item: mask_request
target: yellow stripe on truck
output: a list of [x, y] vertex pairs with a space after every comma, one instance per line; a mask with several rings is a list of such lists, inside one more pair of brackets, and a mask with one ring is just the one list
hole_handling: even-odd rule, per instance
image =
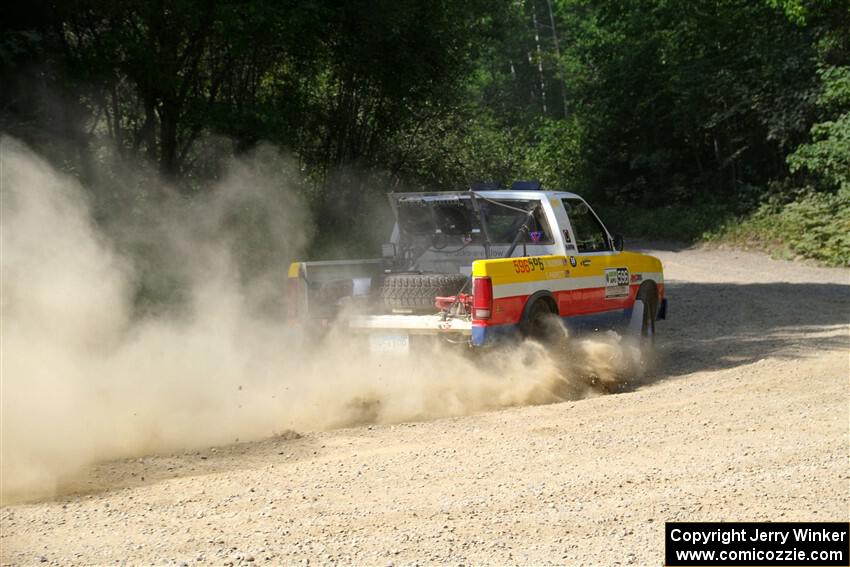
[[583, 267], [579, 270], [571, 266], [566, 257], [554, 255], [531, 257], [518, 257], [477, 260], [472, 263], [472, 276], [477, 277], [490, 277], [495, 285], [525, 283], [569, 277], [566, 273], [579, 271], [582, 277], [604, 276], [606, 270], [615, 267], [626, 267], [632, 273], [661, 272], [661, 262], [652, 257], [636, 253], [622, 252], [615, 255], [603, 255], [593, 256], [577, 254], [576, 258], [587, 258], [594, 260], [590, 266]]
[[489, 276], [497, 283], [521, 283], [549, 279], [548, 272], [565, 272], [567, 264], [565, 256], [551, 256], [523, 257], [516, 257], [500, 259], [477, 260], [472, 263], [472, 276], [477, 277]]

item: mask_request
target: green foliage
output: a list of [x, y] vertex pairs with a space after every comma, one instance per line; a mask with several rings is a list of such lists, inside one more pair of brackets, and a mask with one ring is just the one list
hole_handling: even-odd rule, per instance
[[805, 138], [815, 108], [810, 96], [816, 84], [812, 30], [792, 24], [778, 11], [766, 5], [742, 0], [708, 4], [701, 2], [595, 2], [572, 0], [562, 3], [563, 17], [569, 27], [568, 36], [578, 39], [565, 54], [570, 69], [579, 79], [570, 83], [576, 110], [586, 123], [586, 142], [583, 147], [588, 179], [595, 184], [593, 192], [610, 201], [637, 204], [644, 207], [735, 199], [742, 186], [764, 186], [768, 181], [786, 174], [784, 160], [776, 158]]
[[396, 139], [399, 155], [397, 167], [412, 184], [405, 184], [405, 188], [420, 186], [430, 188], [457, 189], [464, 188], [477, 181], [501, 181], [513, 178], [521, 168], [522, 154], [525, 147], [524, 133], [518, 128], [510, 128], [499, 123], [490, 113], [470, 107], [465, 107], [430, 121], [427, 126], [417, 125], [413, 132], [401, 131]]
[[783, 11], [790, 21], [799, 24], [804, 24], [808, 15], [808, 10], [805, 2], [800, 0], [767, 0], [768, 5]]
[[766, 203], [750, 216], [732, 221], [705, 235], [710, 240], [729, 242], [733, 244], [765, 248], [780, 256], [787, 257], [799, 256], [816, 259], [829, 265], [850, 267], [850, 192], [843, 190], [834, 195], [815, 192], [811, 192], [792, 202], [783, 205], [773, 202]]
[[819, 101], [821, 105], [827, 108], [840, 109], [850, 107], [850, 66], [838, 67], [832, 66], [823, 70], [820, 74], [823, 85], [823, 89]]
[[823, 90], [819, 100], [821, 106], [835, 114], [840, 113], [834, 120], [828, 120], [815, 124], [811, 130], [812, 141], [802, 145], [787, 159], [792, 172], [805, 169], [829, 189], [850, 192], [850, 67], [829, 67], [822, 72]]
[[788, 159], [792, 172], [804, 168], [820, 176], [826, 184], [850, 191], [850, 112], [844, 114], [834, 121], [829, 121], [817, 124], [812, 127], [812, 142], [800, 146]]
[[627, 235], [690, 242], [697, 241], [733, 216], [728, 207], [717, 204], [707, 204], [686, 206], [671, 204], [666, 206], [650, 208], [606, 206], [597, 207], [599, 213], [605, 220], [606, 225], [611, 232]]
[[545, 187], [558, 188], [580, 192], [583, 188], [582, 175], [583, 162], [581, 153], [582, 141], [581, 128], [575, 117], [560, 120], [542, 119], [536, 122], [532, 129], [532, 139], [525, 149], [522, 178], [539, 179]]
[[[193, 196], [216, 178], [229, 155], [247, 152], [266, 140], [295, 157], [299, 186], [316, 214], [323, 255], [360, 251], [373, 239], [375, 204], [386, 190], [461, 188], [474, 181], [542, 180], [545, 187], [571, 189], [587, 197], [618, 232], [693, 239], [733, 218], [766, 230], [768, 215], [783, 227], [808, 226], [805, 238], [786, 228], [768, 238], [792, 238], [796, 253], [833, 258], [844, 241], [820, 234], [835, 232], [822, 207], [839, 206], [850, 182], [850, 9], [846, 0], [633, 0], [445, 0], [356, 0], [349, 2], [277, 0], [163, 0], [74, 0], [45, 8], [21, 2], [0, 24], [0, 126], [32, 143], [69, 171], [91, 177], [117, 154], [121, 159], [143, 160]], [[110, 207], [129, 206], [122, 195], [97, 209], [105, 218]], [[121, 169], [107, 167], [109, 180], [121, 180]]]

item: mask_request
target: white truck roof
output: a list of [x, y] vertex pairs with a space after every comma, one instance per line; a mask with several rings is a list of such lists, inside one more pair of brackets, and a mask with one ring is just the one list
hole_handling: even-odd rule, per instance
[[412, 197], [428, 199], [428, 198], [439, 199], [455, 196], [461, 197], [473, 193], [477, 196], [495, 200], [541, 200], [553, 198], [561, 199], [564, 198], [582, 198], [578, 195], [572, 192], [548, 190], [516, 190], [506, 189], [504, 190], [494, 190], [472, 191], [467, 190], [449, 191], [417, 192], [406, 192], [392, 193], [389, 195], [399, 198]]

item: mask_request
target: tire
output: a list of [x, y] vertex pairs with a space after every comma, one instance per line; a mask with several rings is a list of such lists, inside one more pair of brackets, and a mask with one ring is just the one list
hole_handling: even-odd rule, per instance
[[641, 287], [635, 300], [641, 300], [644, 305], [640, 334], [638, 338], [638, 357], [635, 361], [634, 376], [635, 380], [642, 380], [653, 367], [655, 363], [655, 317], [657, 313], [658, 301], [657, 291], [654, 285], [647, 284]]
[[385, 277], [380, 293], [383, 304], [391, 312], [436, 312], [435, 301], [436, 296], [449, 296], [456, 295], [467, 283], [467, 276], [456, 274], [438, 274], [401, 273], [397, 274], [390, 274]]
[[542, 299], [538, 299], [531, 307], [526, 318], [521, 325], [521, 332], [524, 337], [536, 340], [542, 342], [554, 342], [559, 335], [556, 331], [558, 323], [554, 320], [558, 317], [548, 302]]
[[641, 300], [644, 306], [640, 337], [642, 346], [650, 348], [654, 345], [655, 337], [655, 316], [657, 312], [658, 298], [654, 286], [648, 285], [640, 287], [636, 300]]

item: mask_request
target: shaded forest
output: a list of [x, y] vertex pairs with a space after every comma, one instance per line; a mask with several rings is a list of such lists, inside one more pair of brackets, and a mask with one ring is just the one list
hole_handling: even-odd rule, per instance
[[[760, 243], [835, 264], [850, 265], [850, 3], [846, 0], [519, 0], [369, 1], [219, 0], [38, 0], [5, 7], [0, 23], [0, 130], [24, 141], [95, 188], [121, 182], [122, 163], [141, 163], [192, 199], [220, 175], [224, 157], [248, 153], [264, 142], [279, 148], [295, 160], [296, 184], [312, 207], [318, 231], [352, 253], [368, 247], [374, 204], [386, 190], [463, 189], [473, 182], [539, 178], [545, 187], [574, 190], [593, 202], [616, 231], [677, 239], [718, 238]], [[106, 194], [101, 209], [126, 206], [127, 192]], [[138, 183], [131, 198], [153, 198], [150, 188]]]

